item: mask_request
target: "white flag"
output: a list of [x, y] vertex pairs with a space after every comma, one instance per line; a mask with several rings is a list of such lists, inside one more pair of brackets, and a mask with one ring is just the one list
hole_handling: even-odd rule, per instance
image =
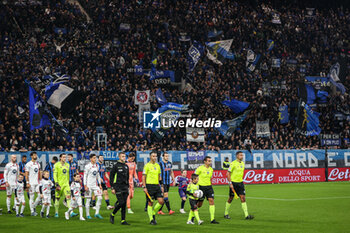
[[270, 137], [270, 133], [269, 120], [265, 120], [267, 121], [256, 121], [256, 136], [259, 137]]
[[135, 105], [144, 104], [148, 104], [149, 102], [150, 94], [150, 90], [142, 91], [135, 90], [135, 95], [134, 97]]
[[186, 128], [186, 137], [187, 141], [198, 142], [204, 142], [205, 140], [205, 133], [204, 128], [188, 128], [190, 127]]
[[143, 113], [146, 111], [150, 111], [150, 103], [146, 104], [139, 104], [138, 113], [138, 115], [139, 123], [143, 123], [144, 118], [143, 114], [144, 115]]

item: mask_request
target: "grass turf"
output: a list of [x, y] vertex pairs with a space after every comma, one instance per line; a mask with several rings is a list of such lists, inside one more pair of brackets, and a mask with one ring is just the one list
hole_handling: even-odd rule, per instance
[[[225, 203], [228, 193], [228, 186], [214, 186], [215, 193], [216, 219], [220, 224], [211, 226], [209, 214], [208, 204], [206, 200], [199, 212], [200, 218], [204, 221], [204, 225], [187, 225], [186, 222], [188, 217], [189, 203], [185, 205], [186, 214], [179, 214], [180, 199], [176, 188], [171, 188], [169, 195], [171, 207], [177, 212], [173, 215], [157, 216], [158, 225], [154, 226], [150, 225], [147, 214], [144, 210], [145, 202], [145, 196], [140, 188], [135, 189], [135, 197], [132, 201], [132, 208], [135, 214], [127, 214], [127, 220], [132, 226], [120, 226], [120, 212], [115, 216], [115, 225], [109, 224], [109, 215], [110, 211], [106, 210], [106, 205], [103, 200], [101, 211], [104, 220], [94, 219], [83, 222], [76, 217], [68, 221], [64, 219], [64, 212], [67, 208], [60, 204], [60, 219], [53, 218], [54, 207], [51, 207], [51, 219], [42, 219], [38, 216], [34, 217], [29, 216], [29, 206], [26, 206], [24, 218], [16, 218], [14, 214], [10, 215], [6, 213], [6, 195], [5, 191], [0, 191], [0, 208], [4, 209], [0, 219], [0, 232], [22, 232], [50, 233], [57, 232], [108, 232], [112, 231], [119, 232], [186, 232], [190, 231], [199, 232], [284, 232], [350, 232], [350, 182], [333, 182], [331, 183], [311, 183], [246, 185], [247, 202], [249, 214], [255, 215], [255, 219], [250, 221], [244, 220], [240, 201], [234, 200], [230, 209], [231, 220], [223, 219]], [[111, 203], [115, 203], [115, 198], [110, 192]], [[92, 217], [94, 212], [91, 208], [90, 212]], [[165, 205], [163, 211], [167, 210]]]

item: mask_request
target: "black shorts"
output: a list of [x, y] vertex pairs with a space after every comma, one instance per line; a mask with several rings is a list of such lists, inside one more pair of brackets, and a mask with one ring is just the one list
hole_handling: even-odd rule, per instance
[[[151, 184], [146, 184], [146, 186], [148, 193], [152, 199], [162, 198], [163, 196], [162, 191], [161, 193], [161, 189], [159, 185]], [[147, 195], [146, 196], [147, 200], [149, 200], [150, 201]]]
[[168, 193], [170, 188], [170, 184], [163, 184], [164, 193]]
[[189, 201], [192, 212], [193, 211], [197, 209], [198, 209], [197, 203], [198, 205], [198, 200], [197, 200], [190, 198], [189, 197]]
[[108, 190], [106, 184], [107, 183], [102, 183], [101, 186], [103, 191], [106, 190]]
[[[237, 182], [239, 183], [233, 182], [232, 183], [233, 187], [235, 192], [236, 192], [238, 196], [241, 195], [245, 195], [245, 188], [243, 182]], [[231, 188], [229, 188], [229, 196], [233, 197], [234, 195], [234, 194]]]
[[202, 201], [206, 198], [208, 201], [208, 198], [213, 198], [214, 200], [214, 191], [211, 185], [209, 186], [199, 186], [199, 188], [203, 193], [203, 197], [198, 200]]

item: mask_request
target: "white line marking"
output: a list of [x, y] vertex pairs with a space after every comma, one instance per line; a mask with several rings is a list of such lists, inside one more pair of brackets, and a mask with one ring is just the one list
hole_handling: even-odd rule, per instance
[[[266, 200], [283, 201], [299, 201], [316, 200], [320, 200], [337, 199], [350, 199], [350, 196], [336, 197], [327, 197], [311, 198], [293, 199], [286, 199], [274, 198], [256, 197], [250, 197], [248, 196], [245, 198], [250, 199], [257, 199]], [[217, 196], [224, 197], [228, 197], [228, 195], [214, 195]]]

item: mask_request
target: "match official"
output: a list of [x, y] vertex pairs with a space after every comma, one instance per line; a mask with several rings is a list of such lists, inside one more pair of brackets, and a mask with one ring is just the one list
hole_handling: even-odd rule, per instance
[[236, 160], [235, 160], [231, 163], [227, 173], [227, 180], [228, 178], [230, 188], [229, 189], [229, 198], [226, 204], [225, 208], [225, 212], [224, 216], [226, 219], [230, 219], [229, 215], [228, 214], [231, 203], [234, 197], [234, 193], [235, 191], [240, 198], [243, 211], [245, 215], [245, 220], [249, 220], [254, 218], [254, 216], [248, 214], [247, 203], [246, 205], [245, 194], [245, 189], [244, 185], [243, 180], [245, 165], [243, 161], [243, 154], [241, 151], [237, 151], [239, 152], [236, 152]]
[[120, 208], [121, 210], [121, 224], [124, 225], [130, 225], [130, 224], [126, 222], [125, 218], [126, 214], [126, 206], [127, 200], [129, 193], [129, 168], [127, 164], [125, 163], [126, 157], [125, 153], [120, 151], [119, 155], [119, 159], [115, 165], [113, 167], [110, 173], [110, 185], [112, 189], [112, 193], [116, 195], [117, 199], [117, 202], [115, 203], [115, 207], [113, 211], [110, 216], [110, 221], [113, 225], [114, 223], [114, 217]]

